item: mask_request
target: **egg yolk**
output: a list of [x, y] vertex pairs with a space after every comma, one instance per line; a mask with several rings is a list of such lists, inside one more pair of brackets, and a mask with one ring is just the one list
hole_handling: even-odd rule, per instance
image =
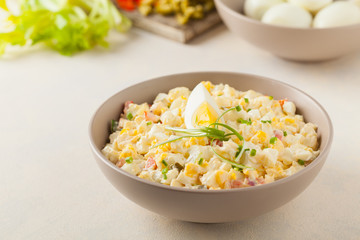
[[192, 117], [194, 125], [207, 126], [212, 123], [213, 123], [217, 120], [218, 116], [217, 112], [215, 111], [213, 107], [206, 102], [203, 102], [198, 108], [195, 112]]

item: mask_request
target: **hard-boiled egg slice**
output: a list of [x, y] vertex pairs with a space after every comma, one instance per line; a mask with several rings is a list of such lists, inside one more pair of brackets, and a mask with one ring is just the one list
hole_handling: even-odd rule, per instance
[[215, 101], [207, 90], [201, 82], [194, 88], [189, 97], [187, 103], [185, 110], [185, 122], [186, 128], [190, 129], [197, 128], [198, 125], [203, 126], [207, 126], [210, 124], [215, 122], [217, 118], [221, 115], [221, 112]]
[[315, 13], [333, 2], [333, 0], [288, 0], [288, 2], [299, 6], [304, 8], [312, 13]]
[[320, 11], [319, 11], [314, 20], [313, 26], [316, 28], [321, 28], [336, 27], [340, 26], [356, 24], [360, 23], [360, 11], [359, 7], [352, 2], [339, 1], [333, 3]]
[[284, 0], [246, 0], [244, 6], [244, 11], [245, 15], [258, 20], [261, 20], [262, 17], [267, 10], [272, 7], [278, 4], [284, 3], [286, 1]]
[[293, 4], [288, 3], [284, 3], [275, 6], [269, 9], [264, 15], [262, 19], [262, 22], [269, 24], [285, 26], [289, 27], [306, 28], [310, 27], [312, 22], [312, 17], [310, 13], [304, 9], [300, 7]]

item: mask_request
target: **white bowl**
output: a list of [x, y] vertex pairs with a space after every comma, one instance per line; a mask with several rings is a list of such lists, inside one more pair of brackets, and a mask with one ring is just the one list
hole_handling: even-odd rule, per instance
[[216, 6], [221, 18], [230, 30], [252, 44], [275, 55], [286, 59], [300, 61], [319, 61], [333, 59], [356, 51], [360, 49], [360, 24], [339, 27], [318, 29], [319, 28], [293, 28], [266, 24], [243, 15], [243, 7], [245, 0], [215, 0]]
[[[248, 74], [216, 72], [192, 73], [178, 74], [156, 78], [134, 85], [122, 90], [104, 102], [96, 112], [91, 120], [89, 128], [90, 144], [95, 158], [101, 170], [115, 188], [130, 200], [151, 211], [167, 217], [186, 221], [211, 223], [243, 220], [260, 215], [279, 207], [293, 199], [309, 186], [320, 170], [324, 163], [329, 152], [333, 134], [332, 124], [326, 112], [313, 98], [301, 91], [284, 83], [263, 77]], [[268, 184], [245, 188], [225, 190], [200, 190], [172, 187], [148, 181], [132, 175], [115, 166], [101, 152], [109, 138], [109, 124], [112, 119], [118, 119], [121, 112], [121, 107], [125, 101], [132, 100], [136, 103], [152, 102], [158, 93], [165, 92], [175, 87], [185, 86], [191, 89], [200, 82], [207, 80], [215, 84], [226, 83], [240, 90], [247, 90], [252, 89], [271, 96], [277, 99], [289, 98], [297, 105], [298, 113], [303, 115], [305, 119], [318, 125], [318, 131], [321, 153], [315, 160], [304, 169], [293, 175]]]

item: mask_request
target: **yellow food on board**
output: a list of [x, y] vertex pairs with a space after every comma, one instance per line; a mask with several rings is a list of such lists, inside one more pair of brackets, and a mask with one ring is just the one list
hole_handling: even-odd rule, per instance
[[167, 93], [159, 93], [152, 104], [127, 102], [120, 119], [112, 128], [114, 132], [110, 135], [110, 141], [102, 150], [103, 154], [118, 167], [129, 173], [151, 181], [175, 187], [182, 187], [194, 189], [209, 189], [213, 190], [249, 187], [269, 183], [294, 174], [310, 164], [319, 154], [317, 136], [317, 126], [312, 123], [306, 123], [301, 115], [296, 114], [296, 105], [288, 99], [275, 100], [272, 96], [267, 96], [252, 90], [242, 91], [237, 90], [226, 84], [219, 84], [215, 85], [207, 81], [199, 84], [191, 91], [183, 86], [172, 89]]

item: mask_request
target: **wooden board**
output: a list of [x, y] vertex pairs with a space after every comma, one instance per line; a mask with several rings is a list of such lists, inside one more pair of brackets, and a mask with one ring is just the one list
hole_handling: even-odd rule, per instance
[[193, 20], [189, 21], [186, 25], [179, 25], [176, 20], [174, 16], [164, 16], [157, 14], [153, 14], [145, 17], [135, 10], [130, 12], [124, 12], [124, 14], [130, 18], [133, 22], [134, 26], [142, 29], [159, 35], [179, 42], [186, 43], [208, 30], [222, 22], [218, 14], [215, 10], [207, 15], [201, 20]]

